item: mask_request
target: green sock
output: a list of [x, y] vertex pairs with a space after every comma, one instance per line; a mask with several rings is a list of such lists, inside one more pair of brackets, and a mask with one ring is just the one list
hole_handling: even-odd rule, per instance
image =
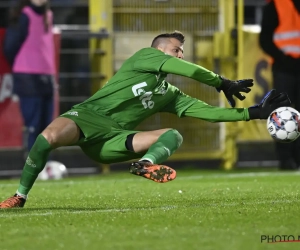
[[159, 137], [156, 143], [155, 143], [148, 149], [147, 153], [143, 156], [141, 160], [149, 160], [153, 163], [160, 163], [165, 161], [170, 156], [179, 148], [182, 143], [183, 139], [181, 135], [177, 130], [173, 129], [171, 129], [166, 132]]
[[40, 134], [37, 138], [33, 146], [30, 151], [25, 163], [22, 173], [19, 186], [17, 192], [19, 194], [26, 196], [29, 192], [33, 185], [38, 175], [43, 169], [44, 168], [47, 161], [48, 157], [49, 154], [52, 149], [50, 145], [43, 135]]

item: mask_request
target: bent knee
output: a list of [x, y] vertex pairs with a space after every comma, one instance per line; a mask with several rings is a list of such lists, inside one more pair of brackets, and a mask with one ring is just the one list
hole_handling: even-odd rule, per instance
[[51, 146], [52, 147], [54, 148], [58, 146], [58, 135], [57, 131], [54, 130], [50, 128], [46, 128], [41, 134], [48, 142]]

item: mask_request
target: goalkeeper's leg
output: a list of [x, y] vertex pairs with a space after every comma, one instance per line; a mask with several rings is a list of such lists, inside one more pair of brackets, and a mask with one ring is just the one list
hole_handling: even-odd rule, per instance
[[147, 151], [145, 155], [139, 160], [141, 161], [131, 163], [129, 169], [132, 174], [139, 175], [157, 182], [166, 182], [172, 180], [176, 178], [176, 171], [168, 166], [163, 165], [159, 165], [159, 163], [164, 162], [170, 156], [179, 148], [182, 143], [182, 137], [178, 131], [174, 129], [163, 129], [159, 130], [146, 132], [140, 132], [134, 135], [131, 141], [129, 136], [126, 143], [127, 148], [137, 153], [143, 152]]
[[22, 173], [19, 186], [17, 190], [15, 195], [0, 203], [0, 208], [23, 207], [26, 200], [27, 196], [35, 181], [38, 175], [43, 169], [46, 163], [49, 154], [52, 150], [61, 146], [65, 146], [75, 144], [78, 140], [80, 136], [80, 131], [79, 127], [75, 123], [75, 122], [67, 118], [59, 117], [52, 122], [37, 138], [33, 146], [30, 151], [25, 163]]

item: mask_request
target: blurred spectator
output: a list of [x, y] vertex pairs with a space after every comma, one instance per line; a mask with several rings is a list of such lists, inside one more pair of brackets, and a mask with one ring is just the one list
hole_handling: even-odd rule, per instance
[[[294, 107], [300, 112], [300, 28], [300, 0], [271, 0], [264, 6], [263, 16], [261, 26], [261, 31], [259, 39], [260, 45], [265, 52], [272, 57], [273, 88], [277, 89], [277, 92], [287, 92]], [[288, 144], [276, 143], [276, 153], [280, 162], [280, 170], [298, 169], [300, 164], [300, 138], [294, 142]]]
[[55, 72], [54, 51], [54, 45], [52, 29], [53, 18], [52, 17], [52, 11], [50, 10], [48, 0], [18, 0], [16, 6], [10, 14], [10, 22], [6, 34], [4, 45], [4, 53], [7, 59], [12, 66], [13, 79], [14, 85], [14, 93], [19, 96], [20, 102], [20, 107], [24, 122], [27, 129], [27, 137], [25, 148], [30, 150], [36, 138], [51, 121], [53, 117], [54, 104], [53, 100], [54, 94], [54, 76]]

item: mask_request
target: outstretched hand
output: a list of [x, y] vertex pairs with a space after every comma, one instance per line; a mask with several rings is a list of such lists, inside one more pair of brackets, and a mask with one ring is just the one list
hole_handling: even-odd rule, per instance
[[291, 103], [287, 93], [284, 92], [277, 94], [275, 89], [273, 89], [267, 93], [259, 104], [253, 106], [249, 108], [248, 107], [249, 115], [250, 119], [267, 119], [270, 114], [276, 109], [280, 107], [289, 106], [291, 105]]
[[231, 107], [235, 107], [236, 105], [236, 103], [233, 97], [234, 96], [238, 98], [240, 100], [244, 100], [246, 97], [242, 94], [240, 92], [248, 93], [252, 90], [249, 88], [253, 86], [253, 79], [244, 79], [233, 81], [220, 76], [220, 77], [222, 80], [220, 87], [216, 88], [220, 93], [221, 89], [224, 93]]

